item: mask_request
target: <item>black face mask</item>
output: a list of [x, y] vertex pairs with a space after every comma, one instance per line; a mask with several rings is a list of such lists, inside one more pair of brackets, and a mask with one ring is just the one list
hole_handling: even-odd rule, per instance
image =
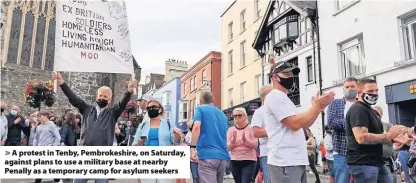
[[159, 109], [158, 108], [156, 109], [151, 109], [147, 111], [149, 118], [153, 119], [154, 118], [158, 117], [160, 113], [159, 114]]
[[99, 107], [102, 108], [106, 107], [108, 105], [108, 101], [103, 99], [98, 99], [96, 102]]
[[3, 113], [5, 109], [3, 108], [1, 108], [1, 113]]
[[294, 84], [294, 77], [287, 78], [283, 78], [278, 76], [280, 79], [280, 80], [279, 84], [281, 85], [288, 90], [292, 89], [292, 88]]

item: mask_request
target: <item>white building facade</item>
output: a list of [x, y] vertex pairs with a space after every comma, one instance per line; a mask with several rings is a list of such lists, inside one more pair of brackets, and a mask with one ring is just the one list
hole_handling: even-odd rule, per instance
[[343, 81], [346, 77], [353, 76], [358, 78], [367, 77], [375, 78], [378, 84], [379, 90], [379, 97], [377, 105], [383, 108], [384, 112], [383, 121], [410, 126], [414, 126], [416, 119], [416, 113], [412, 110], [416, 104], [416, 62], [415, 58], [416, 54], [416, 1], [376, 1], [351, 0], [345, 1], [337, 0], [335, 1], [320, 1], [318, 2], [322, 67], [323, 89], [335, 91], [338, 98], [342, 98], [342, 85]]
[[[269, 78], [270, 67], [272, 66], [271, 59], [274, 59], [274, 62], [285, 61], [289, 62], [298, 66], [301, 71], [296, 81], [296, 88], [292, 89], [293, 91], [289, 92], [288, 96], [297, 107], [299, 112], [306, 111], [311, 105], [312, 98], [319, 90], [319, 84], [317, 42], [316, 34], [314, 34], [316, 26], [314, 26], [316, 14], [316, 1], [288, 1], [281, 0], [277, 1], [270, 1], [264, 18], [259, 28], [259, 32], [254, 41], [253, 47], [258, 50], [264, 59], [262, 63], [263, 84], [271, 84]], [[310, 129], [316, 138], [322, 139], [323, 133], [323, 121], [321, 115]]]

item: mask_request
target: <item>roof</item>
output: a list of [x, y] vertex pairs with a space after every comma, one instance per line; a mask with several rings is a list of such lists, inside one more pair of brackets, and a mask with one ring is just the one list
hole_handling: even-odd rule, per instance
[[232, 4], [223, 12], [225, 13], [222, 13], [220, 17], [221, 17], [226, 13], [227, 13], [230, 8], [236, 3], [236, 0], [234, 0]]
[[[307, 1], [299, 0], [280, 0], [280, 1], [284, 2], [301, 15], [305, 17], [310, 17], [315, 15], [316, 5], [316, 0], [305, 0]], [[271, 0], [269, 3], [262, 21], [258, 32], [252, 45], [253, 48], [256, 48], [257, 45], [262, 44], [259, 40], [259, 37], [263, 37], [268, 34], [267, 23], [272, 10], [273, 10], [274, 6], [274, 5], [278, 0]]]
[[[298, 8], [302, 11], [305, 11], [307, 9], [316, 9], [316, 1], [295, 1], [291, 0], [293, 1], [286, 1], [287, 4], [293, 8]], [[301, 13], [300, 11], [299, 13]]]

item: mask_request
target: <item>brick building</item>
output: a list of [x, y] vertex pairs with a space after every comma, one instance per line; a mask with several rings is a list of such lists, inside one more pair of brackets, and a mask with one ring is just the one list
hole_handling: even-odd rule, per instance
[[181, 99], [179, 107], [179, 123], [183, 123], [186, 122], [193, 117], [194, 110], [199, 104], [199, 95], [201, 91], [212, 91], [214, 98], [214, 105], [220, 108], [221, 104], [221, 53], [216, 51], [211, 51], [185, 73], [181, 76]]
[[[38, 0], [34, 1], [2, 1], [0, 12], [0, 21], [4, 24], [1, 29], [0, 35], [1, 45], [1, 72], [0, 99], [6, 101], [9, 105], [19, 105], [25, 115], [29, 111], [37, 110], [28, 106], [23, 95], [27, 82], [32, 81], [45, 81], [50, 80], [54, 62], [55, 26], [56, 22], [55, 17], [55, 1]], [[127, 81], [132, 77], [128, 74], [94, 73], [88, 73], [66, 72], [63, 75], [68, 84], [77, 95], [89, 103], [94, 103], [97, 89], [102, 85], [106, 85], [113, 89], [113, 103], [120, 100], [127, 87]], [[71, 106], [67, 99], [59, 89], [55, 97], [55, 104], [50, 109], [42, 105], [42, 109], [58, 112], [62, 112], [63, 109]], [[140, 82], [141, 69], [134, 59], [135, 75]]]

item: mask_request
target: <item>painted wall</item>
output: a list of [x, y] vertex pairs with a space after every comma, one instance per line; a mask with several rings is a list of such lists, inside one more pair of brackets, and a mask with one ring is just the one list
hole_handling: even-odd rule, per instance
[[[260, 75], [262, 70], [260, 57], [258, 57], [257, 53], [252, 47], [255, 37], [264, 15], [269, 1], [267, 0], [260, 0], [259, 3], [260, 16], [257, 18], [255, 7], [255, 1], [248, 1], [236, 0], [226, 11], [221, 18], [221, 50], [222, 54], [221, 73], [222, 82], [221, 89], [221, 109], [225, 109], [230, 108], [229, 104], [231, 99], [233, 102], [233, 106], [243, 103], [259, 97], [256, 89], [256, 76]], [[245, 59], [245, 65], [242, 67], [241, 60], [241, 46], [240, 44], [245, 41], [245, 50], [246, 54]], [[246, 95], [243, 102], [241, 100], [240, 83], [246, 82]], [[231, 50], [233, 53], [233, 72], [229, 73], [229, 60], [230, 62], [229, 53]], [[245, 11], [245, 30], [241, 30], [241, 12]], [[229, 25], [232, 21], [232, 27], [233, 39], [229, 40]], [[233, 90], [232, 94], [230, 97], [228, 91], [232, 88]]]
[[[188, 101], [187, 109], [188, 113], [188, 119], [192, 119], [192, 111], [191, 107], [193, 106], [195, 108], [199, 103], [199, 99], [196, 99], [199, 89], [203, 87], [203, 80], [209, 83], [211, 83], [212, 93], [214, 97], [214, 105], [220, 108], [221, 98], [221, 92], [220, 94], [221, 86], [221, 71], [220, 73], [221, 67], [221, 53], [219, 52], [212, 51], [205, 56], [197, 63], [187, 72], [182, 75], [181, 80], [181, 98]], [[191, 90], [191, 79], [195, 79], [195, 88]], [[205, 79], [203, 79], [203, 71], [205, 74]], [[191, 105], [191, 102], [195, 103]]]
[[[177, 77], [166, 83], [152, 94], [153, 98], [161, 102], [164, 107], [165, 111], [170, 111], [170, 113], [169, 117], [171, 122], [175, 122], [176, 126], [178, 126], [179, 105], [178, 102], [180, 99], [180, 79], [181, 78]], [[166, 98], [165, 92], [171, 92], [169, 102], [162, 102], [165, 101], [164, 97]]]
[[[383, 108], [385, 114], [382, 119], [384, 121], [389, 121], [388, 111], [385, 94], [385, 86], [395, 83], [415, 79], [415, 75], [416, 67], [414, 66], [415, 60], [406, 60], [403, 41], [402, 20], [403, 16], [415, 10], [416, 5], [416, 1], [355, 1], [339, 11], [335, 9], [335, 1], [318, 1], [320, 28], [323, 78], [323, 83], [324, 89], [335, 91], [338, 98], [342, 97], [341, 75], [341, 65], [339, 49], [339, 44], [359, 34], [363, 34], [366, 71], [364, 76], [376, 76], [379, 89], [379, 94], [378, 105]], [[407, 62], [407, 65], [399, 66], [399, 65]]]

